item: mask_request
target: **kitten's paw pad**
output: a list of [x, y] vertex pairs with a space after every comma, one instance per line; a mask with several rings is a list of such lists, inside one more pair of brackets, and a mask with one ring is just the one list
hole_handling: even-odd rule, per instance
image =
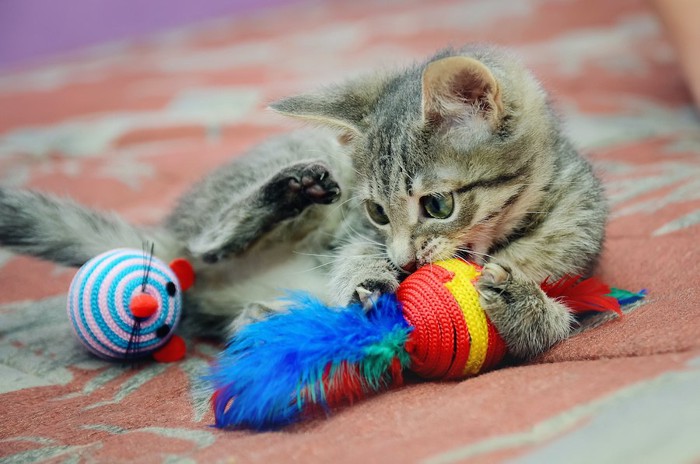
[[298, 182], [300, 193], [313, 203], [325, 204], [329, 204], [338, 200], [341, 192], [339, 186], [330, 172], [328, 167], [321, 163], [313, 163], [304, 167], [299, 174]]
[[202, 261], [207, 264], [214, 264], [224, 259], [226, 255], [221, 251], [210, 251], [202, 254], [201, 257]]
[[271, 197], [279, 196], [280, 205], [296, 215], [311, 204], [330, 204], [340, 199], [341, 189], [333, 177], [327, 165], [321, 162], [312, 162], [310, 163], [301, 163], [287, 167], [278, 174], [269, 185], [268, 192]]

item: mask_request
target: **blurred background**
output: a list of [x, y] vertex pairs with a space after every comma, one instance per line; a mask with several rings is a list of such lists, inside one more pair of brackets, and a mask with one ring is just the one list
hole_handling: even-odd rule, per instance
[[146, 1], [130, 0], [71, 0], [67, 1], [35, 0], [5, 0], [0, 3], [0, 69], [27, 64], [39, 59], [85, 47], [137, 37], [143, 37], [155, 32], [208, 19], [224, 16], [236, 17], [274, 6], [292, 3], [296, 0], [215, 0], [199, 1], [177, 0], [150, 0]]

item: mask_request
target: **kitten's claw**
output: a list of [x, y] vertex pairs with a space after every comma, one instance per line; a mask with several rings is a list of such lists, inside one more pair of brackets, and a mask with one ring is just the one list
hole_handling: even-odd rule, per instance
[[360, 303], [366, 313], [373, 308], [375, 303], [381, 294], [379, 290], [371, 291], [361, 286], [356, 288], [356, 293]]
[[355, 288], [354, 296], [351, 302], [359, 302], [366, 311], [371, 310], [375, 305], [381, 295], [387, 293], [394, 293], [398, 287], [398, 281], [381, 281], [369, 280], [364, 282], [359, 286]]
[[500, 265], [495, 263], [487, 263], [483, 268], [479, 280], [485, 285], [493, 287], [501, 287], [508, 283], [511, 277], [510, 272]]
[[483, 268], [476, 285], [477, 290], [482, 300], [482, 305], [485, 309], [502, 297], [505, 290], [511, 280], [511, 276], [510, 272], [500, 265], [493, 263], [487, 263]]

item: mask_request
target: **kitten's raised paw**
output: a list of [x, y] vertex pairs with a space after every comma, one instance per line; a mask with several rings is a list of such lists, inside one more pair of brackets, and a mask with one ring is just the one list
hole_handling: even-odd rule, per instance
[[288, 179], [288, 185], [290, 192], [299, 195], [309, 203], [325, 204], [329, 204], [338, 200], [340, 196], [340, 188], [330, 172], [329, 168], [325, 164], [318, 162], [308, 164], [292, 166], [286, 173], [290, 175]]

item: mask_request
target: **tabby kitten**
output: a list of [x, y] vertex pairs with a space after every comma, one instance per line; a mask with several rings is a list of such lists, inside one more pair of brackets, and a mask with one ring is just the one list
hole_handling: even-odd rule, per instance
[[89, 211], [73, 203], [30, 192], [0, 189], [0, 243], [17, 251], [76, 266], [100, 252], [118, 246], [140, 246], [143, 239], [154, 241], [162, 259], [184, 254], [194, 262], [199, 281], [185, 302], [201, 330], [212, 327], [211, 316], [236, 316], [232, 329], [280, 307], [278, 287], [311, 289], [332, 302], [342, 304], [355, 300], [368, 304], [376, 293], [394, 291], [401, 280], [418, 266], [453, 256], [486, 264], [478, 288], [482, 304], [515, 356], [528, 359], [568, 336], [573, 319], [563, 305], [547, 297], [537, 285], [543, 278], [590, 271], [601, 249], [607, 211], [602, 191], [588, 164], [576, 152], [564, 135], [540, 85], [520, 63], [506, 52], [487, 46], [443, 51], [421, 64], [394, 73], [368, 76], [310, 94], [289, 98], [271, 105], [278, 112], [332, 127], [340, 136], [325, 130], [289, 134], [263, 144], [248, 155], [211, 175], [187, 193], [164, 224], [150, 229], [134, 228], [115, 217]]

